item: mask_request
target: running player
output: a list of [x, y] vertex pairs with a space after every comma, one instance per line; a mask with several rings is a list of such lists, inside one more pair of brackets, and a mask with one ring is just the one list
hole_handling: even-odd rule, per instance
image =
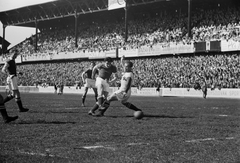
[[[87, 93], [89, 88], [92, 88], [95, 94], [95, 99], [97, 102], [97, 89], [95, 85], [96, 81], [93, 79], [92, 78], [92, 71], [95, 65], [95, 64], [96, 63], [92, 62], [91, 61], [90, 68], [83, 72], [82, 75], [82, 80], [85, 84], [84, 85], [84, 92], [82, 98], [82, 106], [85, 107], [85, 101]], [[96, 73], [97, 75], [97, 72]]]
[[124, 73], [121, 79], [121, 84], [120, 88], [108, 97], [107, 100], [105, 100], [102, 106], [99, 110], [99, 112], [95, 115], [98, 116], [104, 116], [105, 111], [107, 110], [110, 104], [110, 102], [115, 101], [120, 101], [123, 105], [132, 110], [136, 111], [140, 111], [142, 110], [138, 108], [129, 102], [128, 101], [131, 95], [131, 87], [133, 83], [134, 77], [132, 70], [133, 64], [132, 62], [128, 61], [124, 63], [124, 55], [121, 59], [121, 63], [124, 70]]
[[17, 76], [16, 65], [15, 60], [19, 54], [19, 52], [18, 50], [14, 50], [14, 51], [9, 52], [12, 53], [10, 59], [6, 61], [2, 69], [2, 72], [8, 74], [7, 80], [7, 84], [9, 89], [11, 93], [4, 99], [4, 103], [8, 102], [9, 101], [14, 98], [18, 106], [20, 112], [27, 112], [29, 109], [23, 107], [21, 99], [20, 94], [17, 83]]
[[[97, 103], [93, 106], [93, 108], [87, 113], [90, 115], [94, 115], [94, 113], [99, 107], [99, 106], [101, 107], [104, 101], [107, 97], [109, 93], [109, 84], [115, 82], [115, 81], [117, 78], [117, 73], [116, 75], [117, 70], [116, 66], [111, 63], [113, 62], [112, 58], [108, 57], [107, 56], [104, 60], [105, 62], [104, 64], [100, 64], [96, 65], [93, 69], [92, 75], [92, 79], [95, 79], [95, 76], [98, 71], [98, 75], [96, 79], [96, 83], [95, 85], [97, 89], [98, 99]], [[109, 81], [112, 75], [113, 77], [111, 81]]]

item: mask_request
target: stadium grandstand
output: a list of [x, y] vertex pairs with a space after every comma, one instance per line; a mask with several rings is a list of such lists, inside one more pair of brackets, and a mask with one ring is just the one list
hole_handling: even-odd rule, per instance
[[[24, 72], [19, 81], [22, 86], [28, 86], [51, 85], [60, 80], [64, 80], [65, 86], [72, 86], [81, 80], [81, 74], [85, 68], [89, 67], [90, 61], [100, 62], [105, 57], [113, 57], [116, 65], [120, 67], [119, 57], [124, 56], [134, 62], [135, 83], [135, 87], [162, 87], [191, 88], [202, 79], [205, 79], [209, 88], [215, 89], [230, 88], [240, 88], [240, 57], [239, 53], [240, 49], [240, 4], [239, 0], [128, 0], [124, 1], [118, 0], [60, 0], [47, 3], [25, 7], [0, 13], [0, 19], [3, 24], [4, 31], [8, 26], [36, 27], [36, 34], [12, 48], [21, 50], [21, 57], [17, 58], [18, 68], [19, 72]], [[8, 57], [8, 49], [2, 52], [0, 59], [1, 66]], [[0, 85], [5, 85], [5, 78], [4, 74], [0, 74]], [[6, 46], [2, 42], [2, 50]]]

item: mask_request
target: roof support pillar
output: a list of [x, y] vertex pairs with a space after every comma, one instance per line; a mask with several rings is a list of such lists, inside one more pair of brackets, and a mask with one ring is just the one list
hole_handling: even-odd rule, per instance
[[192, 37], [191, 32], [191, 0], [188, 0], [188, 37], [191, 38]]
[[4, 43], [5, 39], [5, 32], [7, 25], [3, 24], [3, 33], [2, 46], [2, 54], [4, 54], [7, 49], [6, 48]]
[[127, 42], [128, 36], [128, 7], [129, 9], [128, 1], [130, 0], [125, 0], [126, 3], [124, 4], [126, 5], [125, 8], [125, 42]]
[[78, 46], [78, 41], [77, 43], [78, 39], [78, 19], [77, 8], [75, 11], [75, 16], [74, 14], [75, 20], [75, 48], [79, 47]]
[[35, 21], [35, 30], [36, 28], [35, 37], [35, 51], [36, 53], [38, 49], [37, 45], [38, 47], [38, 22], [36, 18]]

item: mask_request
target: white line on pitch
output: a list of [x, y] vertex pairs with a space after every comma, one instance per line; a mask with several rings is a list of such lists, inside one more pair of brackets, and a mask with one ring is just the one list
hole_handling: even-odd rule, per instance
[[130, 146], [143, 145], [149, 145], [149, 143], [129, 143], [126, 145]]
[[188, 140], [185, 142], [197, 142], [206, 141], [215, 140], [215, 138], [206, 138], [202, 139], [198, 139]]
[[34, 155], [46, 157], [48, 156], [51, 157], [56, 157], [54, 155], [50, 154], [39, 153], [31, 152], [19, 151], [19, 153], [23, 154], [32, 155], [33, 156]]
[[[189, 143], [193, 142], [192, 143], [206, 141], [214, 141], [218, 139], [214, 138], [204, 138], [202, 139], [198, 139], [188, 140], [184, 141]], [[223, 139], [230, 140], [234, 139], [234, 137], [233, 137], [227, 137]]]
[[82, 148], [91, 150], [94, 149], [103, 148], [108, 149], [115, 150], [115, 148], [110, 146], [97, 145], [95, 146], [83, 146]]
[[104, 146], [100, 145], [96, 146], [85, 146], [82, 148], [87, 149], [91, 149], [104, 148]]
[[31, 152], [23, 151], [19, 150], [19, 153], [22, 154], [30, 155], [34, 156], [35, 154], [35, 156], [50, 157], [56, 157], [65, 158], [69, 158], [67, 157], [66, 157], [55, 155], [49, 153], [48, 154], [49, 150], [45, 150], [48, 152], [44, 153], [36, 152]]
[[[83, 146], [82, 148], [86, 149], [91, 150], [102, 148], [114, 150], [116, 150], [116, 148], [109, 145], [104, 145], [106, 146], [102, 145], [97, 145], [95, 146]], [[151, 145], [148, 143], [129, 143], [125, 145], [129, 146], [133, 146], [146, 145]]]
[[80, 109], [78, 107], [74, 107], [72, 108], [65, 108], [65, 109], [69, 110], [76, 109]]

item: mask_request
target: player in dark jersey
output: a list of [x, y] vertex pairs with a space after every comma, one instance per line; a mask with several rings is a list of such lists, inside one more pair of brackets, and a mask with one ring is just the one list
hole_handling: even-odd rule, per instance
[[205, 98], [206, 100], [207, 94], [207, 84], [205, 79], [203, 77], [200, 84], [201, 84], [201, 89], [203, 93], [203, 98]]
[[15, 60], [19, 54], [19, 51], [17, 50], [13, 50], [15, 51], [11, 51], [11, 58], [5, 62], [5, 64], [2, 69], [2, 72], [8, 74], [7, 80], [7, 84], [9, 89], [11, 93], [4, 99], [4, 103], [8, 102], [9, 101], [14, 98], [18, 106], [20, 112], [27, 112], [29, 109], [23, 107], [21, 99], [20, 94], [17, 83], [17, 73]]
[[8, 116], [4, 103], [4, 100], [1, 94], [0, 95], [0, 111], [2, 116], [5, 123], [8, 123], [17, 119], [19, 117], [17, 116], [12, 117]]
[[58, 84], [54, 83], [54, 93], [57, 94], [57, 85]]
[[[95, 79], [95, 76], [98, 71], [98, 75], [96, 79], [96, 85], [98, 96], [98, 101], [94, 106], [88, 113], [90, 115], [94, 115], [94, 112], [100, 107], [101, 107], [104, 101], [107, 97], [109, 93], [109, 83], [114, 83], [117, 78], [116, 71], [117, 73], [117, 68], [111, 63], [113, 62], [112, 58], [108, 57], [107, 56], [104, 60], [105, 62], [104, 64], [100, 64], [96, 65], [93, 69], [92, 75], [92, 79]], [[112, 75], [113, 75], [113, 77], [111, 81], [109, 81]]]
[[84, 83], [84, 89], [85, 87], [84, 92], [82, 98], [82, 104], [83, 108], [85, 105], [85, 101], [87, 93], [89, 88], [92, 88], [95, 94], [95, 99], [97, 102], [97, 89], [95, 85], [95, 81], [96, 82], [93, 78], [92, 80], [92, 71], [95, 65], [95, 64], [96, 63], [92, 62], [89, 69], [88, 69], [82, 73], [82, 80]]
[[207, 94], [207, 84], [204, 78], [199, 78], [201, 79], [198, 79], [194, 85], [194, 89], [197, 90], [201, 90], [203, 93], [203, 98], [205, 98], [206, 100]]

